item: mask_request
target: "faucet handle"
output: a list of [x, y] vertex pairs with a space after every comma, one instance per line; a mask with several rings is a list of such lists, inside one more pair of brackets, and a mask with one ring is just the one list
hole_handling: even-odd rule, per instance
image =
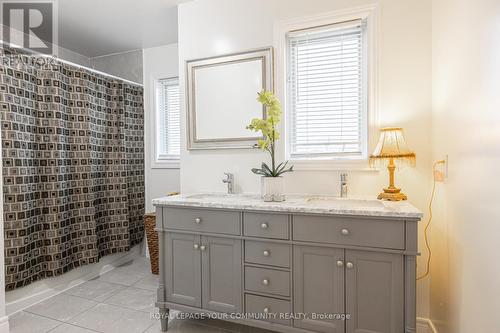
[[234, 194], [234, 176], [232, 173], [228, 172], [224, 172], [224, 173], [227, 178], [223, 179], [222, 178], [222, 182], [227, 184], [228, 186], [228, 194]]
[[342, 173], [341, 172], [340, 177], [341, 182], [346, 182], [348, 177], [348, 174], [346, 173]]

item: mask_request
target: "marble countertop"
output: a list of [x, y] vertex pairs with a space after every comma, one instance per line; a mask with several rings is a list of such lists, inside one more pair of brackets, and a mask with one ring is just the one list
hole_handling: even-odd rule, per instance
[[343, 198], [323, 196], [301, 195], [293, 195], [287, 196], [287, 200], [283, 202], [265, 202], [256, 194], [238, 194], [210, 193], [191, 193], [153, 199], [153, 205], [158, 206], [174, 206], [227, 209], [295, 213], [339, 215], [366, 216], [417, 219], [422, 218], [422, 213], [407, 201], [394, 202], [384, 201], [380, 201], [373, 197], [355, 197]]

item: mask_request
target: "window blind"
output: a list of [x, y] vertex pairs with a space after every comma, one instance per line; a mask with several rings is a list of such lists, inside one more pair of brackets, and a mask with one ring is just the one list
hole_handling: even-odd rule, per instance
[[171, 78], [159, 80], [157, 96], [158, 101], [157, 105], [158, 109], [157, 111], [159, 123], [158, 126], [158, 159], [178, 159], [180, 154], [180, 95], [178, 78]]
[[365, 85], [366, 75], [365, 71], [364, 32], [365, 26], [362, 20], [312, 29], [296, 31], [288, 34], [288, 90], [290, 115], [289, 132], [289, 154], [293, 158], [340, 156], [362, 156], [366, 142], [366, 98]]

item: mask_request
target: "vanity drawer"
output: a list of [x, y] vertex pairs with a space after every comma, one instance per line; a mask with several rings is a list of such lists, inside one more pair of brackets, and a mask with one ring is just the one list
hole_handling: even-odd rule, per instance
[[365, 246], [382, 248], [401, 249], [405, 249], [405, 226], [403, 221], [393, 220], [386, 220], [355, 218], [333, 217], [309, 216], [293, 215], [293, 239], [299, 241], [328, 243], [344, 245]]
[[239, 235], [241, 234], [240, 221], [240, 213], [233, 211], [227, 211], [217, 210], [173, 208], [164, 208], [163, 213], [163, 223], [164, 227], [190, 231], [216, 233], [224, 234]]
[[290, 245], [284, 244], [279, 244], [267, 242], [251, 241], [246, 240], [245, 243], [245, 261], [249, 263], [253, 263], [265, 265], [277, 266], [286, 268], [290, 267]]
[[290, 295], [290, 272], [284, 271], [246, 266], [244, 279], [245, 281], [245, 290], [272, 294], [289, 297]]
[[280, 239], [289, 239], [288, 226], [288, 215], [282, 214], [253, 213], [252, 213], [243, 213], [244, 235], [247, 236]]
[[280, 314], [291, 314], [291, 303], [288, 301], [273, 298], [247, 294], [245, 296], [245, 312], [255, 314], [276, 314], [276, 319], [272, 315], [263, 320], [275, 323], [290, 326], [292, 321], [281, 318], [280, 320]]

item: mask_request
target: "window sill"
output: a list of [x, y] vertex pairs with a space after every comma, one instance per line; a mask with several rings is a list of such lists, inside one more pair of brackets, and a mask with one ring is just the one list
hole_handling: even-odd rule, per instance
[[364, 159], [361, 160], [343, 159], [317, 160], [297, 159], [288, 160], [290, 164], [294, 165], [294, 171], [349, 171], [372, 172], [377, 172], [380, 170], [378, 168], [370, 166], [368, 160]]
[[153, 161], [152, 165], [151, 166], [152, 169], [179, 169], [180, 167], [180, 160], [178, 159], [162, 159], [164, 160], [159, 160]]

